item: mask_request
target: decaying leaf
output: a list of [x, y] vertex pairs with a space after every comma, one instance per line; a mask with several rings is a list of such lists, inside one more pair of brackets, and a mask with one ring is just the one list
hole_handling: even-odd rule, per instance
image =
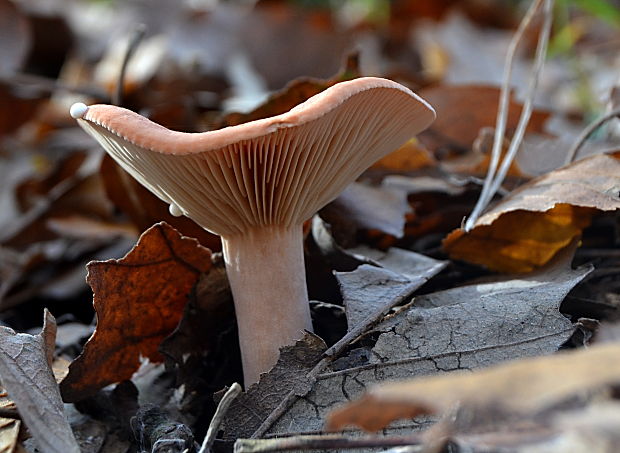
[[404, 144], [399, 148], [381, 159], [372, 165], [371, 169], [392, 172], [409, 172], [435, 166], [437, 162], [430, 152], [416, 139], [411, 139]]
[[326, 347], [323, 341], [318, 337], [307, 332], [302, 339], [297, 341], [295, 345], [283, 347], [277, 364], [267, 373], [262, 374], [259, 382], [253, 385], [242, 394], [237, 397], [230, 407], [224, 422], [225, 437], [231, 439], [251, 436], [261, 424], [278, 405], [282, 399], [289, 391], [294, 390], [301, 396], [309, 391], [308, 386], [307, 374], [320, 359]]
[[[11, 418], [0, 418], [0, 453], [14, 453], [18, 442], [22, 421]], [[0, 408], [4, 410], [16, 410], [15, 404], [8, 396], [8, 395], [4, 389], [0, 387]]]
[[23, 420], [35, 439], [42, 451], [54, 453], [79, 453], [80, 450], [63, 412], [63, 404], [52, 369], [56, 328], [56, 322], [52, 315], [46, 310], [42, 332], [37, 335], [17, 334], [10, 328], [0, 326], [0, 375], [3, 385], [16, 405]]
[[[379, 336], [374, 347], [369, 350], [365, 364], [345, 369], [320, 374], [311, 391], [296, 400], [268, 431], [270, 435], [319, 431], [328, 412], [339, 405], [359, 396], [374, 383], [459, 370], [471, 370], [515, 358], [554, 353], [575, 332], [572, 323], [558, 311], [559, 305], [569, 291], [591, 270], [587, 267], [575, 270], [570, 269], [571, 252], [567, 250], [548, 267], [536, 274], [521, 278], [500, 280], [447, 290], [416, 297], [413, 302], [394, 315], [388, 317], [371, 331], [367, 338]], [[402, 433], [421, 427], [419, 421], [403, 422], [389, 433]]]
[[93, 289], [95, 309], [97, 313], [97, 328], [85, 346], [82, 354], [71, 364], [68, 376], [60, 383], [64, 401], [76, 401], [91, 395], [104, 386], [130, 378], [139, 365], [141, 356], [154, 361], [162, 361], [158, 348], [163, 339], [175, 329], [182, 315], [184, 306], [201, 273], [207, 272], [211, 265], [211, 252], [199, 244], [195, 239], [184, 237], [164, 222], [155, 225], [143, 233], [135, 247], [122, 259], [99, 262], [91, 262], [88, 266], [87, 280]]
[[[437, 113], [437, 119], [429, 128], [418, 136], [421, 142], [434, 152], [442, 150], [459, 154], [470, 150], [481, 128], [495, 126], [500, 89], [496, 87], [480, 85], [456, 85], [454, 86], [440, 86], [422, 90], [418, 93], [433, 106]], [[510, 105], [510, 112], [507, 124], [507, 135], [511, 136], [517, 124], [522, 107], [512, 99]], [[543, 133], [543, 125], [550, 115], [540, 112], [533, 112], [527, 131]]]
[[313, 96], [333, 85], [337, 83], [355, 78], [360, 76], [359, 65], [359, 55], [356, 53], [349, 55], [346, 61], [345, 66], [340, 72], [331, 78], [326, 80], [311, 78], [302, 78], [294, 80], [281, 90], [275, 93], [260, 106], [248, 113], [241, 113], [235, 112], [227, 114], [215, 127], [219, 129], [223, 127], [236, 125], [273, 116], [284, 113]]
[[455, 230], [445, 238], [443, 245], [452, 258], [459, 259], [482, 265], [494, 270], [509, 272], [528, 272], [543, 265], [580, 235], [583, 229], [589, 225], [592, 215], [597, 211], [613, 211], [620, 208], [620, 183], [618, 179], [620, 172], [620, 152], [592, 156], [535, 179], [515, 190], [478, 219], [473, 229], [468, 233], [461, 229]]
[[512, 358], [553, 353], [573, 334], [574, 328], [570, 320], [559, 312], [559, 306], [568, 292], [593, 270], [588, 266], [573, 270], [570, 266], [574, 250], [567, 250], [546, 267], [533, 274], [521, 278], [501, 279], [436, 292], [416, 297], [413, 304], [382, 323], [374, 330], [381, 333], [372, 349], [371, 363], [383, 363], [464, 351], [476, 351], [473, 357], [446, 357], [437, 361], [437, 368], [442, 370], [469, 369], [488, 365]]
[[321, 217], [327, 221], [332, 227], [347, 228], [352, 232], [353, 237], [358, 230], [375, 230], [399, 238], [404, 235], [405, 216], [410, 210], [405, 193], [387, 188], [370, 186], [358, 183], [353, 183], [346, 188], [336, 199], [321, 210]]
[[361, 247], [349, 251], [376, 261], [381, 267], [364, 264], [350, 272], [335, 272], [342, 293], [349, 331], [359, 325], [374, 313], [387, 307], [393, 307], [396, 299], [402, 301], [427, 281], [442, 270], [448, 264], [407, 250], [395, 248], [390, 248], [387, 252]]
[[380, 385], [372, 389], [361, 399], [333, 412], [328, 419], [328, 428], [336, 430], [348, 425], [354, 425], [370, 431], [380, 430], [396, 419], [414, 417], [420, 414], [444, 412], [458, 405], [473, 410], [491, 410], [495, 413], [514, 412], [525, 414], [534, 414], [570, 398], [604, 387], [620, 383], [620, 344], [593, 346], [588, 349], [517, 361], [478, 371], [474, 373], [452, 373], [404, 382]]

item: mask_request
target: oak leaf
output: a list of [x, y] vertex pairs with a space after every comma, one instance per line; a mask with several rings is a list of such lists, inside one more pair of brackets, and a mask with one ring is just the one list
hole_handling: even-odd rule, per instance
[[76, 401], [91, 395], [104, 386], [130, 378], [139, 367], [141, 356], [155, 362], [163, 360], [158, 348], [163, 339], [173, 332], [181, 318], [185, 304], [201, 273], [207, 272], [211, 266], [211, 252], [199, 244], [197, 240], [182, 236], [168, 224], [162, 222], [155, 225], [143, 233], [134, 248], [123, 258], [118, 260], [96, 261], [89, 263], [87, 280], [93, 290], [94, 296], [93, 304], [97, 313], [97, 327], [93, 335], [86, 344], [81, 355], [71, 363], [67, 377], [60, 383], [64, 401]]

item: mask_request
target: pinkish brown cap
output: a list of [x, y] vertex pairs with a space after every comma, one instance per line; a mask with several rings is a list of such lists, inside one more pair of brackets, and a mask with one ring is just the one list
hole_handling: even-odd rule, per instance
[[404, 86], [386, 79], [368, 77], [336, 84], [284, 114], [218, 130], [201, 133], [186, 133], [171, 131], [131, 111], [113, 106], [76, 104], [70, 111], [82, 128], [95, 138], [120, 165], [152, 192], [206, 229], [222, 236], [238, 235], [249, 229], [269, 225], [289, 226], [300, 223], [340, 194], [342, 190], [372, 164], [430, 125], [436, 116], [432, 107]]

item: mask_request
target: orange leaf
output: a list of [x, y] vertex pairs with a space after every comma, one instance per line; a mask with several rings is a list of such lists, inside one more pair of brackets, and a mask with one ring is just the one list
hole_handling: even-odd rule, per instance
[[143, 233], [134, 248], [123, 258], [118, 260], [98, 261], [89, 263], [87, 280], [94, 292], [94, 306], [97, 313], [97, 328], [85, 346], [82, 354], [71, 363], [67, 377], [60, 383], [64, 401], [76, 401], [89, 396], [104, 386], [130, 378], [140, 365], [140, 355], [156, 362], [162, 360], [158, 348], [163, 339], [175, 329], [182, 316], [184, 306], [201, 273], [207, 272], [211, 266], [211, 252], [199, 244], [197, 240], [182, 236], [168, 224], [162, 222], [155, 225]]
[[453, 259], [459, 259], [486, 266], [490, 269], [506, 272], [528, 272], [543, 265], [581, 234], [582, 230], [589, 225], [592, 216], [598, 211], [612, 211], [620, 208], [620, 185], [618, 178], [620, 171], [620, 152], [609, 154], [595, 155], [532, 180], [510, 194], [480, 218], [469, 233], [459, 229], [454, 231], [444, 239], [443, 246]]
[[371, 166], [372, 169], [385, 170], [392, 172], [409, 172], [429, 167], [434, 167], [436, 164], [436, 160], [426, 148], [415, 139], [411, 139], [404, 144], [399, 148], [381, 159]]

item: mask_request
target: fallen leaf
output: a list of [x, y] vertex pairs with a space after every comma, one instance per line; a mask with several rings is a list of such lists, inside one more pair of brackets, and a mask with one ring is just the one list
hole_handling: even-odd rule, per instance
[[[381, 381], [398, 380], [460, 370], [472, 370], [518, 357], [525, 357], [554, 353], [576, 330], [570, 321], [558, 311], [558, 307], [568, 292], [590, 272], [591, 268], [570, 269], [571, 253], [566, 251], [538, 273], [515, 279], [504, 279], [437, 292], [415, 297], [412, 303], [400, 309], [396, 314], [389, 316], [364, 336], [357, 344], [366, 345], [379, 335], [364, 364], [347, 369], [326, 370], [320, 374], [309, 392], [296, 398], [290, 407], [265, 434], [276, 435], [321, 431], [326, 416], [334, 408], [361, 395], [370, 386]], [[407, 433], [429, 422], [422, 420], [401, 423], [389, 431], [390, 434]], [[337, 365], [347, 362], [342, 360]]]
[[72, 431], [63, 412], [63, 404], [52, 369], [56, 328], [56, 321], [46, 309], [44, 317], [44, 327], [39, 335], [17, 334], [9, 327], [0, 327], [0, 373], [3, 385], [18, 408], [21, 417], [41, 449], [46, 452], [69, 453], [79, 453], [79, 449]]
[[[419, 95], [433, 106], [437, 114], [437, 119], [427, 130], [418, 135], [418, 139], [430, 150], [435, 153], [446, 154], [454, 153], [458, 156], [469, 151], [477, 137], [481, 128], [486, 127], [491, 127], [495, 126], [500, 91], [497, 87], [481, 85], [444, 85], [431, 88], [420, 90]], [[507, 122], [506, 133], [508, 137], [512, 136], [517, 125], [522, 106], [511, 97], [509, 104], [510, 109]], [[550, 115], [546, 112], [534, 111], [526, 130], [530, 132], [543, 133], [544, 124]]]
[[374, 187], [358, 183], [353, 183], [348, 186], [337, 198], [320, 211], [320, 216], [334, 228], [342, 228], [341, 225], [353, 232], [350, 236], [355, 237], [355, 233], [359, 230], [375, 230], [399, 239], [404, 234], [405, 216], [410, 210], [405, 194], [401, 191], [396, 191], [383, 187]]
[[[479, 194], [479, 185], [465, 178], [446, 175], [439, 177], [422, 176], [418, 177], [410, 177], [398, 175], [392, 175], [387, 177], [381, 182], [383, 186], [406, 193], [411, 212], [406, 215], [405, 232], [405, 240], [417, 240], [433, 233], [445, 235], [461, 224], [463, 218], [470, 213]], [[436, 247], [441, 238], [433, 238], [432, 247]], [[414, 246], [415, 250], [420, 250], [420, 246]]]
[[440, 291], [416, 297], [412, 305], [386, 320], [376, 328], [374, 332], [382, 332], [372, 349], [371, 363], [381, 363], [469, 350], [476, 351], [474, 362], [464, 358], [456, 362], [444, 361], [438, 370], [467, 369], [501, 361], [509, 357], [521, 357], [555, 352], [575, 331], [571, 321], [559, 312], [559, 307], [566, 294], [593, 270], [588, 266], [573, 271], [570, 266], [574, 250], [567, 250], [545, 269], [522, 278], [502, 279]]
[[323, 341], [315, 335], [306, 332], [304, 337], [291, 346], [286, 346], [281, 349], [279, 360], [272, 370], [267, 373], [262, 374], [259, 382], [254, 384], [248, 389], [237, 397], [230, 407], [223, 424], [226, 439], [232, 439], [251, 436], [272, 411], [277, 407], [283, 397], [291, 390], [296, 390], [300, 395], [308, 391], [307, 374], [321, 358], [326, 347]]
[[25, 94], [5, 83], [0, 80], [0, 137], [14, 132], [35, 115], [42, 101], [42, 97], [33, 97]]
[[355, 425], [369, 431], [381, 429], [397, 419], [414, 417], [420, 414], [445, 412], [456, 405], [474, 411], [493, 410], [493, 412], [516, 412], [524, 415], [536, 413], [568, 399], [604, 387], [620, 383], [620, 345], [616, 343], [591, 347], [587, 349], [547, 356], [520, 360], [477, 371], [473, 373], [460, 372], [377, 386], [367, 392], [363, 398], [331, 413], [327, 422], [328, 429], [337, 430], [348, 425]]
[[[191, 396], [190, 404], [194, 407], [206, 404], [202, 399], [209, 399], [213, 388], [219, 389], [231, 381], [215, 382], [214, 376], [221, 376], [224, 381], [228, 375], [224, 370], [237, 370], [242, 380], [241, 360], [235, 323], [234, 304], [223, 260], [215, 257], [208, 273], [201, 275], [184, 310], [183, 316], [176, 328], [161, 344], [159, 350], [167, 359], [166, 368], [170, 370], [174, 366], [177, 384], [184, 386], [185, 392]], [[205, 389], [205, 376], [209, 376], [210, 389]], [[227, 345], [224, 349], [223, 344]]]
[[82, 354], [71, 363], [68, 376], [60, 383], [64, 400], [71, 402], [85, 398], [107, 385], [127, 379], [138, 369], [141, 356], [155, 362], [163, 360], [157, 347], [175, 329], [183, 313], [183, 308], [201, 273], [207, 272], [211, 265], [211, 252], [199, 244], [195, 239], [182, 236], [168, 224], [161, 222], [143, 233], [134, 248], [123, 259], [91, 262], [88, 266], [87, 280], [94, 293], [93, 303], [97, 314], [97, 328], [85, 346]]
[[[252, 12], [248, 15], [239, 32], [239, 37], [252, 65], [264, 80], [268, 89], [279, 89], [289, 81], [301, 76], [328, 77], [338, 69], [342, 57], [351, 46], [352, 42], [350, 31], [340, 27], [329, 10], [322, 8], [299, 8], [295, 5], [285, 2], [264, 0], [257, 3]], [[271, 43], [268, 49], [264, 43]]]
[[468, 233], [461, 229], [455, 230], [446, 237], [443, 243], [445, 250], [454, 258], [482, 265], [494, 270], [506, 272], [528, 272], [545, 264], [562, 249], [568, 246], [590, 224], [591, 218], [597, 211], [613, 211], [620, 208], [620, 184], [617, 176], [620, 171], [620, 152], [592, 156], [532, 180], [511, 193], [477, 220], [472, 230]]
[[325, 80], [307, 77], [296, 79], [288, 83], [284, 88], [273, 94], [261, 105], [255, 109], [247, 113], [232, 112], [226, 115], [218, 122], [213, 127], [217, 129], [240, 124], [281, 114], [287, 112], [316, 94], [339, 82], [349, 80], [360, 76], [359, 63], [359, 57], [358, 53], [353, 53], [348, 56], [345, 63], [345, 67], [337, 74], [330, 78]]
[[416, 171], [424, 168], [433, 167], [437, 164], [436, 160], [428, 150], [416, 139], [411, 139], [404, 144], [399, 148], [376, 162], [371, 167], [372, 170], [380, 170], [384, 172], [399, 173]]
[[349, 330], [361, 324], [378, 310], [384, 309], [385, 305], [394, 306], [394, 300], [404, 300], [423, 284], [446, 267], [447, 263], [440, 261], [403, 249], [391, 248], [384, 252], [366, 247], [360, 247], [347, 250], [376, 262], [379, 267], [365, 264], [350, 272], [335, 272], [342, 293]]
[[[19, 420], [8, 418], [0, 418], [0, 453], [14, 453], [19, 439], [19, 434], [21, 426], [21, 421]], [[0, 408], [8, 410], [16, 410], [15, 404], [8, 396], [5, 390], [0, 387]]]
[[[468, 174], [482, 177], [486, 176], [490, 164], [494, 139], [494, 129], [490, 127], [482, 127], [472, 145], [471, 150], [459, 157], [449, 159], [441, 163], [441, 169], [446, 172], [456, 174]], [[517, 158], [511, 164], [507, 172], [507, 177], [513, 177], [522, 178], [526, 176], [518, 163], [519, 159]], [[510, 145], [510, 141], [504, 136], [501, 147], [499, 162], [502, 162]]]

